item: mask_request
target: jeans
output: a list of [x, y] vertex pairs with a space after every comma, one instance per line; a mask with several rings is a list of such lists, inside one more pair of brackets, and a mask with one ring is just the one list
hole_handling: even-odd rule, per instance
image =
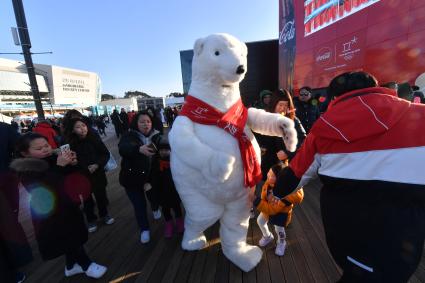
[[149, 230], [149, 224], [147, 216], [147, 208], [145, 196], [143, 189], [143, 188], [142, 184], [140, 187], [134, 188], [125, 188], [127, 194], [134, 208], [134, 210], [137, 222], [142, 232], [143, 231]]

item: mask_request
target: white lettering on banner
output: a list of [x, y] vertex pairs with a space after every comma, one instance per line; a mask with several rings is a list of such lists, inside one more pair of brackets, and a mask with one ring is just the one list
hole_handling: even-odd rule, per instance
[[358, 38], [355, 35], [351, 40], [342, 44], [343, 50], [340, 52], [343, 53], [338, 56], [345, 58], [343, 59], [347, 61], [348, 61], [354, 58], [355, 53], [361, 52], [359, 48], [352, 50], [352, 48], [356, 48], [355, 46], [357, 43]]
[[227, 122], [227, 124], [223, 129], [228, 131], [231, 135], [235, 136], [235, 135], [237, 132], [238, 131], [237, 127], [230, 122]]
[[280, 45], [287, 42], [287, 41], [292, 40], [295, 36], [295, 26], [294, 19], [293, 21], [289, 21], [285, 24], [280, 33], [279, 38], [279, 43]]

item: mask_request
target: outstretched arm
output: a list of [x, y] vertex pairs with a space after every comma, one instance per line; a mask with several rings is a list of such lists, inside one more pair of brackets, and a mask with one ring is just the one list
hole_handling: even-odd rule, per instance
[[290, 119], [279, 114], [274, 113], [270, 113], [260, 109], [250, 108], [248, 110], [248, 117], [247, 124], [253, 131], [263, 135], [276, 136], [283, 137], [286, 148], [291, 152], [295, 151], [297, 143], [297, 135], [296, 131], [294, 127], [294, 122]]

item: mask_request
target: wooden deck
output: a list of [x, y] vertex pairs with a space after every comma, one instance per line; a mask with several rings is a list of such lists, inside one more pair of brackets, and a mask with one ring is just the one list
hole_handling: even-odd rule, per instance
[[[181, 236], [175, 236], [171, 239], [164, 239], [163, 234], [163, 219], [155, 222], [150, 215], [151, 228], [151, 242], [143, 246], [139, 241], [139, 233], [132, 207], [125, 193], [118, 183], [118, 170], [108, 173], [108, 191], [110, 202], [109, 212], [116, 220], [115, 224], [109, 226], [101, 224], [97, 232], [90, 234], [86, 249], [90, 257], [97, 262], [108, 267], [107, 274], [97, 282], [227, 282], [235, 283], [240, 282], [336, 282], [342, 273], [332, 259], [326, 245], [319, 207], [319, 184], [305, 188], [305, 201], [295, 209], [293, 221], [287, 230], [288, 245], [285, 256], [278, 258], [274, 253], [274, 247], [271, 243], [265, 250], [262, 260], [255, 269], [248, 273], [243, 272], [223, 256], [218, 235], [218, 224], [205, 232], [209, 242], [207, 247], [201, 251], [191, 252], [183, 251], [180, 246]], [[27, 282], [95, 282], [84, 275], [78, 275], [71, 278], [64, 278], [64, 257], [42, 263], [36, 246], [26, 203], [27, 195], [21, 192], [22, 206], [20, 219], [33, 247], [35, 260], [24, 269], [28, 277]], [[261, 233], [254, 218], [250, 222], [247, 241], [252, 244], [258, 243]], [[409, 282], [425, 282], [425, 258]], [[117, 148], [117, 139], [109, 136], [105, 141], [115, 157], [118, 157]]]

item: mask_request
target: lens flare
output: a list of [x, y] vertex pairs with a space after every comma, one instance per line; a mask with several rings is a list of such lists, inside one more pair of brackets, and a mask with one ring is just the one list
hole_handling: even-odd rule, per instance
[[42, 218], [44, 218], [48, 216], [53, 212], [55, 208], [56, 200], [54, 194], [49, 190], [45, 188], [41, 187], [37, 187], [32, 190], [30, 194], [30, 203], [32, 212], [36, 215]]

